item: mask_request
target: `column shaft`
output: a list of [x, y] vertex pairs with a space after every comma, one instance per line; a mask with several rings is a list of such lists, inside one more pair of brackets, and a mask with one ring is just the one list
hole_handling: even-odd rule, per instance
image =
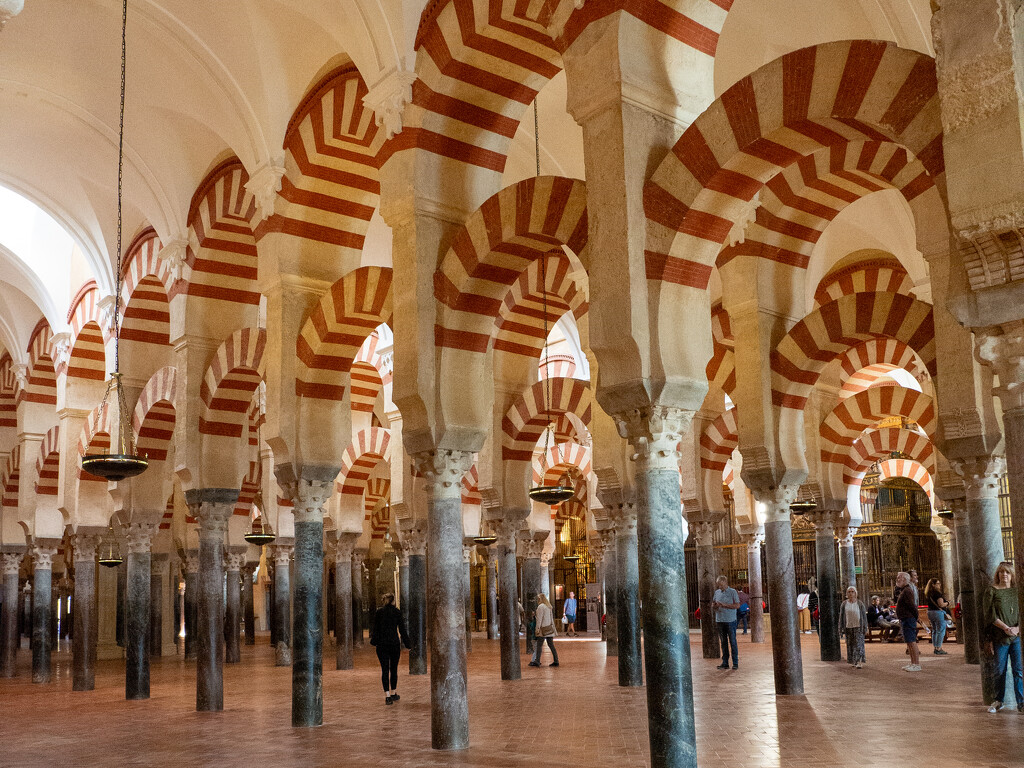
[[[16, 652], [20, 643], [18, 611], [19, 605], [19, 579], [18, 566], [22, 555], [5, 554], [0, 557], [4, 562], [3, 590], [4, 590], [2, 609], [0, 613], [0, 677], [7, 678], [14, 677], [16, 670]], [[77, 644], [79, 635], [76, 630], [75, 643]], [[76, 603], [76, 620], [78, 615], [78, 607]]]
[[427, 671], [427, 564], [425, 554], [409, 554], [409, 630], [410, 636], [409, 675], [425, 675]]
[[276, 545], [275, 550], [275, 579], [273, 600], [274, 606], [274, 620], [276, 629], [275, 666], [290, 666], [292, 662], [290, 629], [291, 615], [290, 559], [291, 551], [291, 545]]
[[139, 700], [148, 699], [150, 695], [150, 664], [151, 564], [150, 544], [148, 535], [144, 543], [144, 551], [139, 547], [139, 551], [129, 551], [127, 557], [126, 580], [125, 631], [126, 662], [125, 667], [125, 694], [127, 700]]
[[522, 568], [524, 587], [524, 608], [526, 615], [527, 632], [526, 637], [526, 652], [532, 652], [535, 644], [535, 632], [530, 630], [531, 623], [535, 623], [535, 614], [539, 603], [537, 595], [541, 590], [541, 567], [539, 555], [534, 558], [528, 554], [524, 559]]
[[33, 576], [32, 615], [32, 683], [49, 683], [51, 679], [51, 657], [52, 649], [50, 625], [51, 615], [52, 566], [42, 568], [37, 561]]
[[841, 540], [839, 547], [840, 579], [841, 592], [845, 595], [845, 590], [851, 587], [858, 588], [857, 582], [855, 560], [855, 552], [851, 537], [850, 543], [848, 544]]
[[964, 499], [958, 499], [953, 502], [958, 509], [955, 514], [956, 541], [958, 550], [959, 592], [953, 599], [960, 603], [961, 608], [957, 631], [958, 642], [964, 646], [965, 664], [980, 664], [980, 656], [977, 605], [974, 598], [973, 563], [970, 528], [967, 519]]
[[464, 556], [464, 620], [466, 636], [466, 647], [467, 653], [472, 651], [473, 610], [472, 591], [472, 565], [469, 557]]
[[197, 646], [197, 611], [198, 573], [187, 569], [185, 577], [184, 608], [185, 640], [184, 644], [185, 660], [196, 658]]
[[604, 583], [605, 631], [606, 657], [618, 657], [618, 628], [617, 613], [619, 599], [617, 553], [614, 538], [611, 539], [610, 546], [606, 546], [604, 558]]
[[[1024, 408], [1012, 408], [1004, 411], [1003, 418], [1006, 459], [1006, 468], [1009, 486], [1013, 549], [1015, 553], [1024, 553]], [[1015, 577], [1014, 583], [1017, 587], [1021, 612], [1024, 616], [1024, 556], [1017, 554], [1014, 559]]]
[[237, 498], [237, 491], [232, 501], [204, 502], [198, 505], [200, 509], [196, 516], [199, 520], [199, 571], [197, 577], [196, 623], [196, 666], [197, 674], [196, 711], [223, 711], [224, 611], [224, 540], [227, 524]]
[[336, 669], [341, 670], [353, 669], [353, 641], [352, 624], [353, 614], [350, 608], [352, 604], [352, 577], [351, 554], [344, 557], [340, 556], [336, 559], [335, 580], [335, 601], [336, 605], [335, 618]]
[[[696, 551], [699, 597], [702, 654], [705, 659], [718, 658], [721, 654], [718, 632], [712, 605], [718, 573], [716, 568], [714, 548], [710, 540], [710, 531], [705, 542], [703, 533], [699, 533]], [[698, 526], [711, 526], [711, 523], [699, 523]]]
[[246, 565], [241, 572], [241, 593], [245, 640], [245, 645], [255, 645], [255, 616], [253, 582], [253, 576], [254, 572], [252, 566]]
[[643, 666], [641, 649], [638, 551], [636, 523], [635, 518], [630, 522], [616, 527], [616, 552], [618, 592], [617, 613], [618, 653], [618, 671], [619, 685], [625, 687], [638, 687], [643, 685]]
[[748, 582], [750, 635], [752, 643], [763, 643], [765, 639], [763, 611], [763, 584], [761, 547], [763, 540], [763, 534], [758, 533], [753, 535], [747, 546], [747, 560]]
[[160, 562], [163, 571], [151, 570], [150, 579], [150, 639], [149, 648], [151, 656], [158, 657], [162, 655], [163, 637], [163, 613], [164, 591], [164, 579], [167, 568], [167, 562]]
[[352, 609], [353, 617], [352, 626], [354, 647], [360, 647], [364, 646], [363, 619], [363, 557], [357, 554], [353, 557], [351, 574], [352, 586]]
[[803, 695], [802, 660], [801, 656], [796, 605], [796, 585], [791, 522], [788, 509], [788, 502], [769, 502], [769, 506], [776, 507], [775, 519], [770, 518], [765, 524], [765, 544], [768, 573], [769, 601], [775, 689], [777, 695]]
[[499, 538], [497, 546], [498, 587], [500, 602], [499, 610], [500, 654], [500, 676], [502, 680], [521, 680], [521, 666], [519, 632], [520, 622], [518, 610], [518, 586], [515, 535], [515, 524], [504, 524], [510, 527], [505, 536]]
[[816, 523], [815, 547], [818, 587], [819, 633], [820, 657], [822, 661], [842, 661], [838, 624], [838, 611], [840, 607], [840, 600], [838, 594], [838, 580], [836, 566], [836, 547], [834, 539], [832, 515], [829, 514]]
[[488, 547], [487, 551], [486, 570], [487, 608], [487, 639], [491, 640], [499, 638], [499, 627], [497, 603], [497, 575], [496, 570], [497, 554], [493, 547]]
[[296, 511], [295, 532], [295, 585], [293, 631], [292, 692], [292, 727], [311, 727], [323, 724], [322, 660], [323, 640], [323, 511], [317, 508], [318, 514]]
[[[240, 571], [236, 568], [229, 568], [226, 572], [226, 611], [225, 618], [227, 631], [226, 632], [225, 663], [240, 663], [240, 645], [241, 583]], [[234, 559], [238, 556], [230, 556]]]

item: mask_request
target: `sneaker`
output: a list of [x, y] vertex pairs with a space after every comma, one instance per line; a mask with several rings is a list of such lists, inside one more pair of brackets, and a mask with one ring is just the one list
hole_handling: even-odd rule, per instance
[[392, 701], [396, 701], [400, 700], [400, 695], [396, 693], [391, 696]]
[[732, 667], [733, 670], [737, 670], [738, 668], [738, 664], [734, 665]]
[[530, 661], [528, 665], [532, 667], [539, 667], [541, 666], [539, 662]]
[[548, 666], [552, 667], [556, 667], [560, 666], [559, 663], [560, 662], [555, 661]]
[[861, 662], [858, 662], [855, 664], [855, 668], [860, 669], [862, 668], [862, 664]]
[[727, 664], [720, 664], [715, 668], [725, 670], [729, 669], [729, 665]]
[[945, 651], [941, 649], [939, 649], [934, 651], [934, 655], [948, 655], [948, 652]]
[[392, 697], [388, 696], [385, 700], [385, 704], [388, 705], [392, 705], [393, 703]]
[[903, 667], [904, 670], [910, 672], [918, 672], [922, 670], [920, 665], [911, 664]]
[[994, 701], [988, 709], [988, 713], [993, 714], [997, 713], [999, 711], [1003, 708], [1003, 703], [998, 701]]

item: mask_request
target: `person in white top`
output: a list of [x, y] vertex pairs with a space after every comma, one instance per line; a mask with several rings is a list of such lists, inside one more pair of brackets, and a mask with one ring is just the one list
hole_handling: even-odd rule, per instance
[[537, 596], [538, 600], [538, 606], [535, 613], [536, 621], [535, 638], [536, 638], [534, 654], [529, 666], [539, 667], [543, 645], [546, 640], [553, 657], [553, 662], [550, 666], [559, 667], [558, 655], [553, 640], [556, 633], [552, 607], [546, 595], [540, 592]]
[[806, 585], [800, 585], [800, 592], [797, 596], [797, 604], [799, 620], [799, 631], [805, 634], [811, 634], [811, 613], [809, 607], [810, 596]]
[[867, 618], [866, 609], [863, 602], [859, 601], [856, 588], [851, 586], [847, 590], [847, 598], [842, 604], [839, 616], [839, 632], [846, 635], [847, 661], [858, 669], [862, 668], [862, 664], [866, 662], [864, 637], [867, 624]]

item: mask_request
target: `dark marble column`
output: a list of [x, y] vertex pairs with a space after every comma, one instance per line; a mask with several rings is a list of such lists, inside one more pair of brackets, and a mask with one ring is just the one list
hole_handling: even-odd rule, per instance
[[616, 533], [616, 556], [618, 595], [617, 605], [618, 661], [618, 673], [619, 685], [625, 687], [638, 687], [643, 685], [643, 661], [641, 649], [639, 575], [637, 525], [637, 510], [633, 504], [622, 504], [611, 511]]
[[840, 602], [836, 564], [836, 547], [834, 539], [835, 525], [837, 514], [830, 511], [815, 512], [812, 519], [815, 529], [816, 572], [818, 587], [819, 633], [820, 657], [822, 661], [842, 661], [842, 656], [838, 626], [838, 612], [840, 608]]
[[[205, 489], [200, 491], [187, 491], [186, 496], [199, 523], [199, 566], [196, 611], [197, 694], [196, 711], [223, 711], [224, 618], [224, 544], [227, 525], [238, 497], [237, 489]], [[198, 503], [189, 498], [192, 494]]]
[[427, 547], [427, 521], [423, 519], [402, 520], [401, 535], [403, 548], [408, 553], [409, 563], [409, 590], [408, 629], [410, 637], [409, 675], [427, 675], [427, 599], [426, 595], [427, 575], [426, 553]]
[[267, 591], [268, 611], [268, 623], [270, 634], [270, 641], [271, 647], [276, 649], [278, 640], [277, 635], [279, 623], [277, 617], [275, 593], [276, 573], [276, 568], [273, 563], [273, 558], [274, 550], [273, 546], [268, 546], [266, 552], [266, 559], [268, 566], [268, 572], [269, 582], [266, 587]]
[[92, 691], [95, 686], [95, 664], [97, 653], [98, 625], [97, 616], [97, 551], [100, 540], [98, 535], [76, 534], [73, 539], [75, 572], [74, 589], [74, 623], [72, 647], [73, 659], [73, 691]]
[[[836, 529], [836, 536], [838, 540], [839, 558], [839, 583], [841, 598], [845, 599], [846, 590], [851, 586], [859, 590], [857, 582], [855, 561], [854, 538], [857, 528], [839, 523]], [[864, 600], [867, 605], [871, 597], [858, 594], [859, 599]]]
[[335, 615], [336, 669], [343, 670], [353, 669], [353, 634], [352, 627], [353, 613], [351, 609], [352, 603], [352, 568], [351, 561], [353, 550], [359, 537], [359, 533], [349, 532], [336, 532], [335, 573], [336, 610]]
[[[684, 547], [685, 540], [682, 518], [678, 445], [692, 415], [673, 409], [659, 409], [648, 418], [643, 435], [632, 434], [631, 444], [636, 451], [636, 499], [640, 595], [644, 608], [644, 649], [649, 737], [652, 768], [696, 768], [696, 746]], [[627, 425], [620, 425], [620, 433], [631, 434]]]
[[150, 624], [151, 602], [151, 542], [157, 526], [151, 523], [130, 523], [125, 532], [127, 545], [125, 604], [125, 645], [126, 653], [125, 676], [125, 694], [127, 700], [144, 700], [150, 697]]
[[[991, 584], [995, 569], [1004, 558], [998, 499], [1000, 477], [1005, 469], [1003, 457], [984, 456], [952, 461], [954, 468], [964, 479], [967, 489], [966, 502], [972, 552], [974, 601], [977, 616], [981, 617], [981, 607], [985, 592]], [[1002, 691], [995, 691], [995, 657], [980, 654], [983, 702], [987, 704], [1002, 696]], [[978, 623], [977, 632], [979, 644], [983, 644], [987, 636], [987, 628]]]
[[407, 627], [409, 619], [408, 616], [409, 588], [408, 555], [405, 549], [401, 549], [396, 550], [398, 569], [399, 592], [398, 597], [400, 610]]
[[763, 611], [763, 584], [761, 550], [764, 539], [764, 531], [757, 531], [753, 533], [744, 535], [747, 551], [748, 590], [750, 611], [748, 619], [750, 626], [751, 643], [763, 643], [765, 639]]
[[33, 547], [34, 567], [32, 605], [32, 683], [50, 683], [52, 674], [51, 663], [52, 644], [51, 625], [52, 560], [57, 548], [38, 544]]
[[956, 598], [960, 603], [961, 609], [957, 632], [958, 642], [963, 645], [965, 663], [976, 665], [980, 663], [980, 656], [977, 606], [974, 596], [973, 573], [973, 562], [970, 527], [968, 523], [965, 498], [951, 499], [951, 506], [954, 512], [954, 521], [958, 554], [959, 592]]
[[[948, 599], [952, 600], [955, 594], [954, 587], [954, 578], [953, 535], [950, 533], [939, 533], [937, 536], [940, 548], [940, 574], [942, 590]], [[952, 520], [949, 525], [952, 526]]]
[[377, 583], [381, 564], [381, 559], [377, 558], [369, 558], [364, 561], [367, 577], [363, 605], [363, 617], [369, 620], [365, 624], [367, 631], [371, 628], [370, 623], [378, 605]]
[[5, 678], [14, 677], [16, 672], [16, 653], [20, 644], [19, 621], [18, 611], [19, 607], [19, 574], [23, 553], [4, 552], [0, 556], [2, 566], [4, 598], [0, 615], [0, 677]]
[[352, 582], [352, 607], [353, 617], [352, 626], [354, 647], [363, 647], [364, 643], [363, 620], [364, 605], [363, 586], [364, 564], [366, 556], [366, 550], [354, 550], [352, 556], [351, 578]]
[[426, 478], [428, 498], [427, 543], [429, 558], [427, 565], [427, 586], [430, 663], [432, 748], [440, 750], [460, 750], [469, 748], [469, 719], [467, 689], [466, 635], [464, 627], [465, 604], [464, 597], [463, 527], [461, 493], [461, 480], [472, 464], [473, 456], [471, 452], [441, 450], [417, 454], [414, 458], [421, 477]]
[[185, 633], [184, 652], [186, 660], [195, 659], [197, 648], [197, 604], [199, 557], [198, 551], [189, 550], [186, 554], [185, 568], [184, 615]]
[[292, 699], [292, 727], [315, 727], [323, 724], [322, 654], [323, 650], [323, 527], [324, 505], [333, 490], [336, 468], [324, 479], [300, 479], [290, 491], [294, 501], [295, 555], [295, 580], [293, 628]]
[[519, 542], [520, 550], [523, 554], [522, 576], [523, 580], [523, 603], [525, 612], [526, 634], [526, 649], [528, 653], [533, 653], [535, 644], [535, 631], [531, 630], [535, 623], [535, 613], [539, 603], [537, 595], [541, 590], [542, 581], [540, 559], [543, 546], [543, 540], [534, 540], [529, 532], [521, 532]]
[[125, 559], [116, 569], [117, 581], [115, 625], [116, 644], [124, 649], [125, 643], [125, 614], [126, 598], [127, 576], [127, 562]]
[[245, 564], [241, 570], [241, 590], [242, 610], [245, 638], [245, 645], [255, 645], [255, 616], [254, 601], [253, 580], [256, 564]]
[[487, 639], [492, 640], [499, 637], [497, 598], [497, 578], [496, 567], [499, 555], [493, 545], [486, 548], [486, 570], [487, 608]]
[[520, 623], [518, 609], [519, 599], [516, 554], [516, 536], [521, 523], [516, 515], [512, 519], [500, 520], [493, 523], [497, 537], [497, 572], [499, 600], [500, 662], [500, 676], [502, 680], [521, 680], [521, 666], [519, 632]]
[[472, 594], [472, 564], [471, 560], [473, 547], [471, 543], [463, 545], [464, 592], [464, 620], [466, 635], [466, 649], [467, 653], [472, 652], [473, 611]]
[[225, 663], [240, 663], [241, 604], [241, 571], [244, 566], [246, 555], [244, 551], [238, 552], [229, 551], [226, 560], [226, 610], [225, 614], [226, 630]]
[[695, 522], [691, 529], [696, 541], [696, 559], [700, 616], [702, 656], [706, 659], [716, 659], [721, 657], [721, 650], [715, 616], [715, 612], [712, 606], [718, 574], [714, 549], [713, 534], [718, 525], [713, 522]]
[[273, 595], [275, 634], [276, 641], [275, 650], [275, 666], [291, 666], [292, 660], [290, 626], [292, 609], [291, 604], [290, 567], [293, 550], [293, 545], [278, 538], [278, 542], [272, 548], [275, 567], [274, 572], [274, 591]]
[[149, 648], [151, 657], [158, 657], [162, 656], [163, 624], [163, 603], [170, 585], [165, 586], [169, 571], [169, 558], [166, 553], [162, 554], [152, 553], [151, 558], [150, 587], [150, 639]]
[[796, 586], [790, 505], [795, 498], [796, 488], [790, 487], [754, 495], [766, 508], [765, 537], [766, 563], [768, 572], [769, 599], [775, 691], [777, 695], [798, 695], [804, 693], [796, 598]]

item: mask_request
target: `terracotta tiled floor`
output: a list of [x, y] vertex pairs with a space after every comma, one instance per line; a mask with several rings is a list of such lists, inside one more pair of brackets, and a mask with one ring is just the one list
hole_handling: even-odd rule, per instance
[[[123, 667], [117, 662], [100, 662], [95, 692], [72, 693], [68, 652], [56, 655], [57, 678], [49, 687], [30, 684], [28, 651], [19, 653], [19, 678], [0, 681], [0, 766], [233, 766], [283, 768], [290, 766], [472, 766], [540, 768], [569, 765], [623, 768], [646, 765], [647, 749], [644, 690], [618, 688], [614, 664], [607, 664], [600, 642], [559, 640], [559, 669], [525, 667], [523, 681], [503, 684], [498, 678], [498, 644], [476, 637], [470, 659], [471, 750], [442, 754], [429, 749], [429, 677], [407, 677], [405, 655], [399, 685], [402, 701], [385, 708], [373, 649], [358, 650], [354, 672], [327, 671], [324, 677], [325, 725], [315, 730], [290, 728], [290, 669], [274, 667], [266, 636], [255, 648], [243, 646], [243, 663], [225, 668], [225, 713], [194, 713], [194, 670], [178, 658], [170, 656], [153, 663], [152, 699], [143, 703], [123, 701]], [[989, 716], [980, 705], [978, 668], [964, 665], [958, 645], [949, 646], [949, 657], [923, 656], [923, 673], [903, 673], [903, 646], [870, 644], [865, 670], [817, 661], [816, 636], [803, 636], [806, 697], [774, 698], [769, 647], [740, 643], [741, 670], [716, 671], [715, 661], [701, 659], [698, 637], [693, 638], [699, 760], [702, 768], [781, 766], [940, 766], [944, 768], [988, 768], [1024, 765], [1024, 716], [1012, 711]]]

